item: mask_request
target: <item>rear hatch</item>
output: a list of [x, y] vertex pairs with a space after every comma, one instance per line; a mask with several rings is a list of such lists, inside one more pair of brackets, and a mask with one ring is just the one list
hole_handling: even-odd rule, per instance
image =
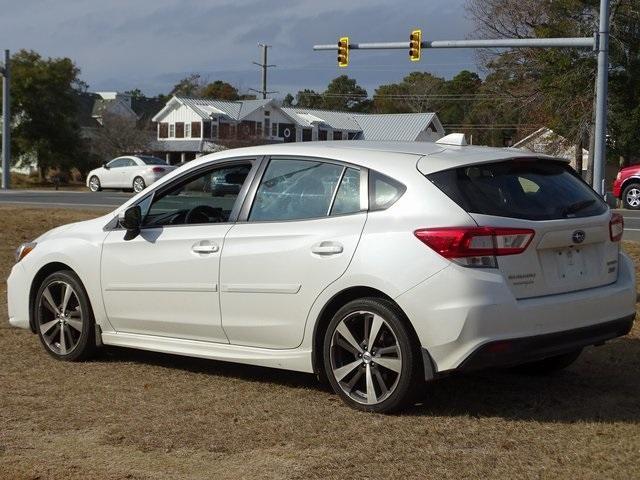
[[479, 226], [527, 229], [534, 231], [533, 240], [522, 253], [496, 257], [497, 265], [516, 298], [522, 299], [582, 290], [610, 284], [617, 280], [620, 225], [611, 225], [612, 216], [605, 202], [564, 162], [546, 159], [526, 158], [465, 166], [426, 175], [430, 180], [469, 214]]

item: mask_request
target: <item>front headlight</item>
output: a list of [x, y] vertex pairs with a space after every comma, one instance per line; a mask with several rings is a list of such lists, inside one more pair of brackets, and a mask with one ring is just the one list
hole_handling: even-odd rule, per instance
[[36, 242], [28, 242], [20, 245], [16, 250], [15, 255], [16, 263], [17, 263], [35, 248], [37, 244]]

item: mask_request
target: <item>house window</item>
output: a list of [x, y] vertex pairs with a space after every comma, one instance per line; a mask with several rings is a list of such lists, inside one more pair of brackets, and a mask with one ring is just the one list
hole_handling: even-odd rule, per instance
[[265, 117], [269, 117], [270, 115], [270, 111], [265, 111], [264, 113]]
[[269, 136], [269, 135], [271, 131], [270, 120], [269, 118], [265, 118], [264, 122], [264, 126], [265, 136]]
[[201, 136], [201, 122], [192, 122], [191, 125], [191, 137], [194, 138], [200, 138]]
[[328, 137], [328, 133], [327, 130], [319, 129], [318, 134], [318, 140], [322, 141], [326, 141]]
[[218, 125], [216, 124], [211, 124], [211, 138], [215, 138], [214, 139], [218, 137]]
[[169, 138], [175, 138], [175, 125], [176, 124], [173, 123], [169, 124]]
[[272, 137], [278, 137], [278, 124], [273, 122], [271, 132]]
[[168, 124], [164, 122], [160, 123], [159, 124], [159, 138], [167, 138], [168, 136]]
[[175, 137], [178, 138], [183, 138], [185, 137], [184, 133], [184, 129], [185, 125], [184, 122], [176, 122], [175, 127]]
[[340, 131], [334, 131], [333, 134], [333, 140], [342, 140], [342, 132]]
[[187, 138], [191, 137], [191, 125], [190, 123], [186, 123], [184, 127], [184, 137]]

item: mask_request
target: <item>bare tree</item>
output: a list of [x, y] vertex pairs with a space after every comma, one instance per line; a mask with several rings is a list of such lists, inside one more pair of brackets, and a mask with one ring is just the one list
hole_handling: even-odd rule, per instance
[[141, 124], [135, 119], [112, 113], [106, 112], [102, 118], [102, 126], [95, 129], [90, 138], [90, 148], [93, 154], [105, 161], [117, 156], [125, 154], [129, 154], [144, 153], [149, 151], [155, 136], [153, 131]]

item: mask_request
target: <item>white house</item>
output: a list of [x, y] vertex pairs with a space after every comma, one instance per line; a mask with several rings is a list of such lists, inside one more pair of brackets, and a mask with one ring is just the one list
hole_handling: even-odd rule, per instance
[[157, 123], [157, 143], [154, 149], [171, 163], [190, 160], [199, 155], [220, 149], [222, 145], [249, 143], [265, 143], [325, 140], [344, 140], [351, 139], [425, 141], [435, 140], [444, 136], [444, 130], [435, 113], [397, 114], [366, 114], [287, 107], [281, 107], [273, 99], [231, 101], [200, 99], [175, 96], [151, 119]]

